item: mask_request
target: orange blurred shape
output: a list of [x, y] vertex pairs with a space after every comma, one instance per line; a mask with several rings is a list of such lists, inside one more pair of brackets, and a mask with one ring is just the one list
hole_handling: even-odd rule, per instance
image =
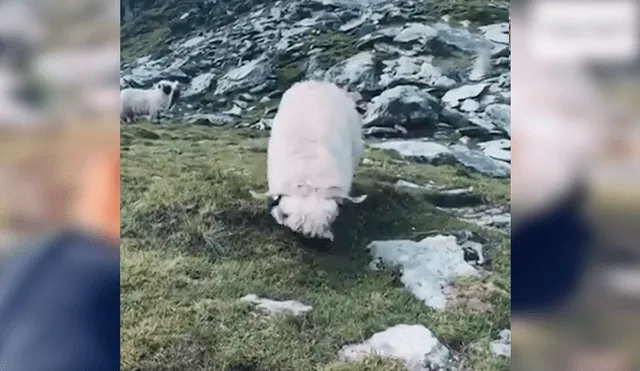
[[53, 129], [28, 132], [3, 132], [0, 136], [0, 230], [7, 229], [20, 234], [35, 235], [70, 227], [80, 227], [113, 239], [119, 239], [119, 127], [116, 120], [105, 120], [105, 122], [94, 122], [90, 125], [72, 122]]
[[92, 163], [88, 164], [88, 170], [81, 179], [78, 191], [78, 199], [75, 211], [75, 219], [81, 226], [99, 235], [115, 241], [119, 241], [120, 233], [120, 164], [119, 147], [117, 149], [97, 155]]

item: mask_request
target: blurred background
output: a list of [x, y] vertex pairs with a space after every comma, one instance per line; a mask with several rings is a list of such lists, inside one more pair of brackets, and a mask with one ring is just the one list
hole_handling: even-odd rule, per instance
[[32, 0], [22, 1], [0, 0], [0, 252], [22, 244], [27, 240], [49, 234], [72, 223], [80, 179], [103, 151], [117, 151], [119, 144], [119, 120], [117, 114], [119, 99], [119, 2], [112, 0], [66, 0], [48, 1]]
[[[635, 44], [638, 40], [637, 2], [554, 2], [533, 0], [512, 2], [512, 105], [514, 153], [512, 180], [512, 218], [525, 220], [553, 208], [554, 203], [570, 190], [579, 178], [588, 182], [588, 203], [583, 206], [595, 238], [586, 273], [570, 301], [559, 310], [539, 316], [512, 316], [512, 370], [640, 370], [640, 283], [640, 73]], [[552, 6], [590, 4], [610, 6], [589, 21], [579, 17], [588, 11], [577, 8], [558, 19], [541, 19], [541, 14], [555, 11]], [[600, 52], [573, 59], [558, 57], [553, 59], [554, 46], [564, 42], [571, 47], [590, 39], [592, 50], [600, 42]], [[627, 52], [607, 50], [607, 44], [619, 46], [627, 42]], [[614, 5], [633, 10], [624, 15], [616, 14]], [[545, 275], [545, 266], [540, 266], [540, 275]]]

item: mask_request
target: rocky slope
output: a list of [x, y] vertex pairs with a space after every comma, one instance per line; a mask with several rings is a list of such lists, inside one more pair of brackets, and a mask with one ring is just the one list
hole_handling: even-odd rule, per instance
[[[162, 78], [177, 79], [185, 86], [183, 98], [160, 125], [138, 124], [122, 126], [122, 287], [123, 369], [317, 370], [508, 370], [509, 338], [509, 273], [510, 79], [507, 14], [504, 4], [475, 1], [430, 2], [405, 0], [305, 0], [250, 2], [149, 2], [123, 2], [121, 86], [148, 86]], [[248, 198], [248, 190], [265, 188], [266, 137], [281, 94], [294, 82], [306, 78], [329, 79], [355, 93], [366, 124], [367, 149], [355, 180], [357, 192], [370, 194], [367, 204], [347, 211], [336, 222], [336, 242], [330, 251], [317, 251], [295, 240], [274, 224], [260, 203]]]
[[[148, 86], [161, 78], [176, 79], [186, 86], [182, 101], [170, 115], [195, 124], [268, 127], [282, 92], [295, 81], [307, 78], [326, 78], [360, 94], [360, 106], [365, 118], [366, 134], [372, 137], [428, 137], [444, 146], [407, 141], [385, 143], [385, 147], [424, 161], [457, 162], [491, 176], [508, 177], [510, 152], [510, 71], [508, 22], [474, 27], [465, 22], [452, 26], [442, 20], [431, 22], [423, 1], [401, 0], [390, 2], [372, 1], [304, 0], [273, 3], [233, 9], [207, 2], [199, 8], [172, 9], [171, 14], [176, 17], [147, 33], [138, 28], [139, 37], [129, 38], [124, 30], [121, 86]], [[135, 28], [141, 20], [124, 27]], [[496, 3], [495, 8], [498, 15], [502, 9]]]

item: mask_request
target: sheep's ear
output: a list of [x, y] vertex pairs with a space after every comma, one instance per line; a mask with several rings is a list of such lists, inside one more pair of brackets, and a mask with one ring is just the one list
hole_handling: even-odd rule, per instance
[[367, 194], [355, 197], [350, 197], [348, 196], [343, 198], [343, 201], [348, 201], [351, 203], [358, 204], [363, 202], [368, 196]]
[[329, 230], [325, 230], [320, 236], [322, 238], [330, 240], [332, 242], [334, 241], [334, 237], [333, 233]]

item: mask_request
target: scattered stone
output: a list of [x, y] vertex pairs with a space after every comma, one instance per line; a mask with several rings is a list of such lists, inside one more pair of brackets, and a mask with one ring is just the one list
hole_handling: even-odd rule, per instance
[[474, 100], [470, 99], [467, 99], [462, 102], [462, 104], [460, 108], [462, 111], [469, 112], [474, 112], [478, 111], [480, 107], [480, 103]]
[[507, 139], [500, 139], [491, 141], [477, 144], [481, 149], [484, 154], [491, 158], [509, 163], [511, 158], [510, 156], [511, 152], [510, 151], [511, 141]]
[[279, 301], [261, 298], [254, 294], [249, 294], [239, 300], [249, 302], [256, 305], [256, 309], [262, 311], [266, 314], [271, 315], [285, 314], [295, 316], [301, 316], [311, 311], [312, 307], [297, 301], [290, 300], [286, 301]]
[[182, 95], [185, 98], [187, 98], [201, 95], [207, 92], [211, 86], [216, 75], [212, 73], [207, 73], [199, 75], [190, 82], [189, 86], [186, 90]]
[[418, 86], [425, 84], [431, 87], [443, 89], [448, 89], [454, 86], [456, 82], [452, 79], [444, 75], [441, 70], [435, 67], [425, 58], [417, 57], [401, 56], [397, 59], [382, 62], [385, 66], [381, 75], [379, 85], [385, 88], [392, 85], [405, 84], [412, 84]]
[[440, 310], [446, 307], [450, 284], [461, 277], [478, 275], [478, 271], [464, 259], [464, 248], [458, 244], [454, 236], [437, 235], [432, 237], [428, 237], [418, 242], [407, 240], [373, 241], [368, 247], [374, 259], [371, 266], [375, 269], [380, 264], [392, 266], [400, 266], [402, 270], [401, 281], [414, 296], [422, 301], [429, 307]]
[[371, 147], [379, 149], [392, 150], [396, 152], [406, 159], [410, 159], [418, 162], [422, 162], [436, 165], [439, 164], [451, 164], [455, 159], [450, 149], [443, 145], [437, 143], [418, 140], [394, 140], [392, 141], [388, 141], [370, 144]]
[[274, 70], [273, 65], [264, 57], [262, 57], [251, 61], [239, 67], [228, 72], [219, 80], [214, 95], [224, 95], [254, 88], [261, 87], [266, 83], [267, 79], [274, 74]]
[[498, 340], [491, 342], [490, 346], [492, 354], [497, 357], [510, 357], [511, 353], [511, 333], [509, 329], [505, 329], [500, 332]]
[[456, 144], [450, 147], [455, 158], [463, 165], [485, 175], [498, 178], [508, 178], [510, 175], [510, 165], [507, 163], [493, 159], [478, 151], [469, 149], [465, 146]]
[[479, 83], [472, 85], [465, 85], [448, 91], [442, 98], [443, 102], [451, 107], [457, 107], [463, 100], [472, 98], [476, 98], [483, 94], [490, 85], [486, 83]]
[[408, 25], [394, 37], [393, 41], [401, 43], [405, 43], [409, 42], [418, 41], [423, 45], [425, 45], [431, 40], [438, 36], [438, 32], [435, 28], [428, 26], [424, 24], [417, 23], [408, 24]]
[[483, 26], [479, 28], [487, 39], [495, 43], [502, 44], [509, 44], [510, 39], [509, 38], [509, 23], [500, 23], [491, 25]]
[[482, 204], [484, 199], [473, 192], [474, 191], [473, 187], [450, 189], [442, 189], [427, 185], [419, 185], [403, 180], [398, 180], [395, 185], [395, 188], [400, 191], [406, 190], [423, 192], [425, 197], [428, 199], [431, 204], [441, 207], [461, 207]]
[[462, 220], [482, 227], [492, 229], [506, 234], [510, 234], [511, 226], [511, 216], [509, 211], [505, 211], [503, 207], [490, 206], [483, 206], [485, 205], [477, 207], [447, 208], [439, 208], [440, 210], [454, 214]]
[[371, 100], [363, 119], [365, 127], [375, 126], [392, 127], [395, 125], [401, 125], [409, 130], [419, 128], [425, 128], [429, 125], [435, 125], [438, 118], [440, 108], [437, 99], [427, 92], [412, 85], [400, 85], [385, 91]]
[[385, 358], [394, 359], [402, 362], [409, 371], [421, 371], [440, 370], [450, 366], [453, 359], [447, 347], [438, 340], [431, 331], [421, 325], [412, 325], [400, 324], [377, 333], [362, 343], [344, 346], [338, 353], [338, 357], [341, 361], [352, 362], [358, 361], [368, 356], [376, 355]]
[[237, 120], [232, 117], [221, 114], [194, 114], [189, 117], [187, 122], [194, 125], [217, 126], [223, 126], [231, 124]]
[[325, 79], [333, 82], [349, 90], [354, 90], [363, 91], [374, 90], [378, 87], [375, 66], [374, 55], [369, 52], [361, 52], [344, 61], [340, 62], [329, 69], [325, 75]]
[[510, 106], [505, 104], [492, 104], [486, 107], [485, 112], [486, 116], [491, 120], [491, 122], [506, 132], [510, 137]]

